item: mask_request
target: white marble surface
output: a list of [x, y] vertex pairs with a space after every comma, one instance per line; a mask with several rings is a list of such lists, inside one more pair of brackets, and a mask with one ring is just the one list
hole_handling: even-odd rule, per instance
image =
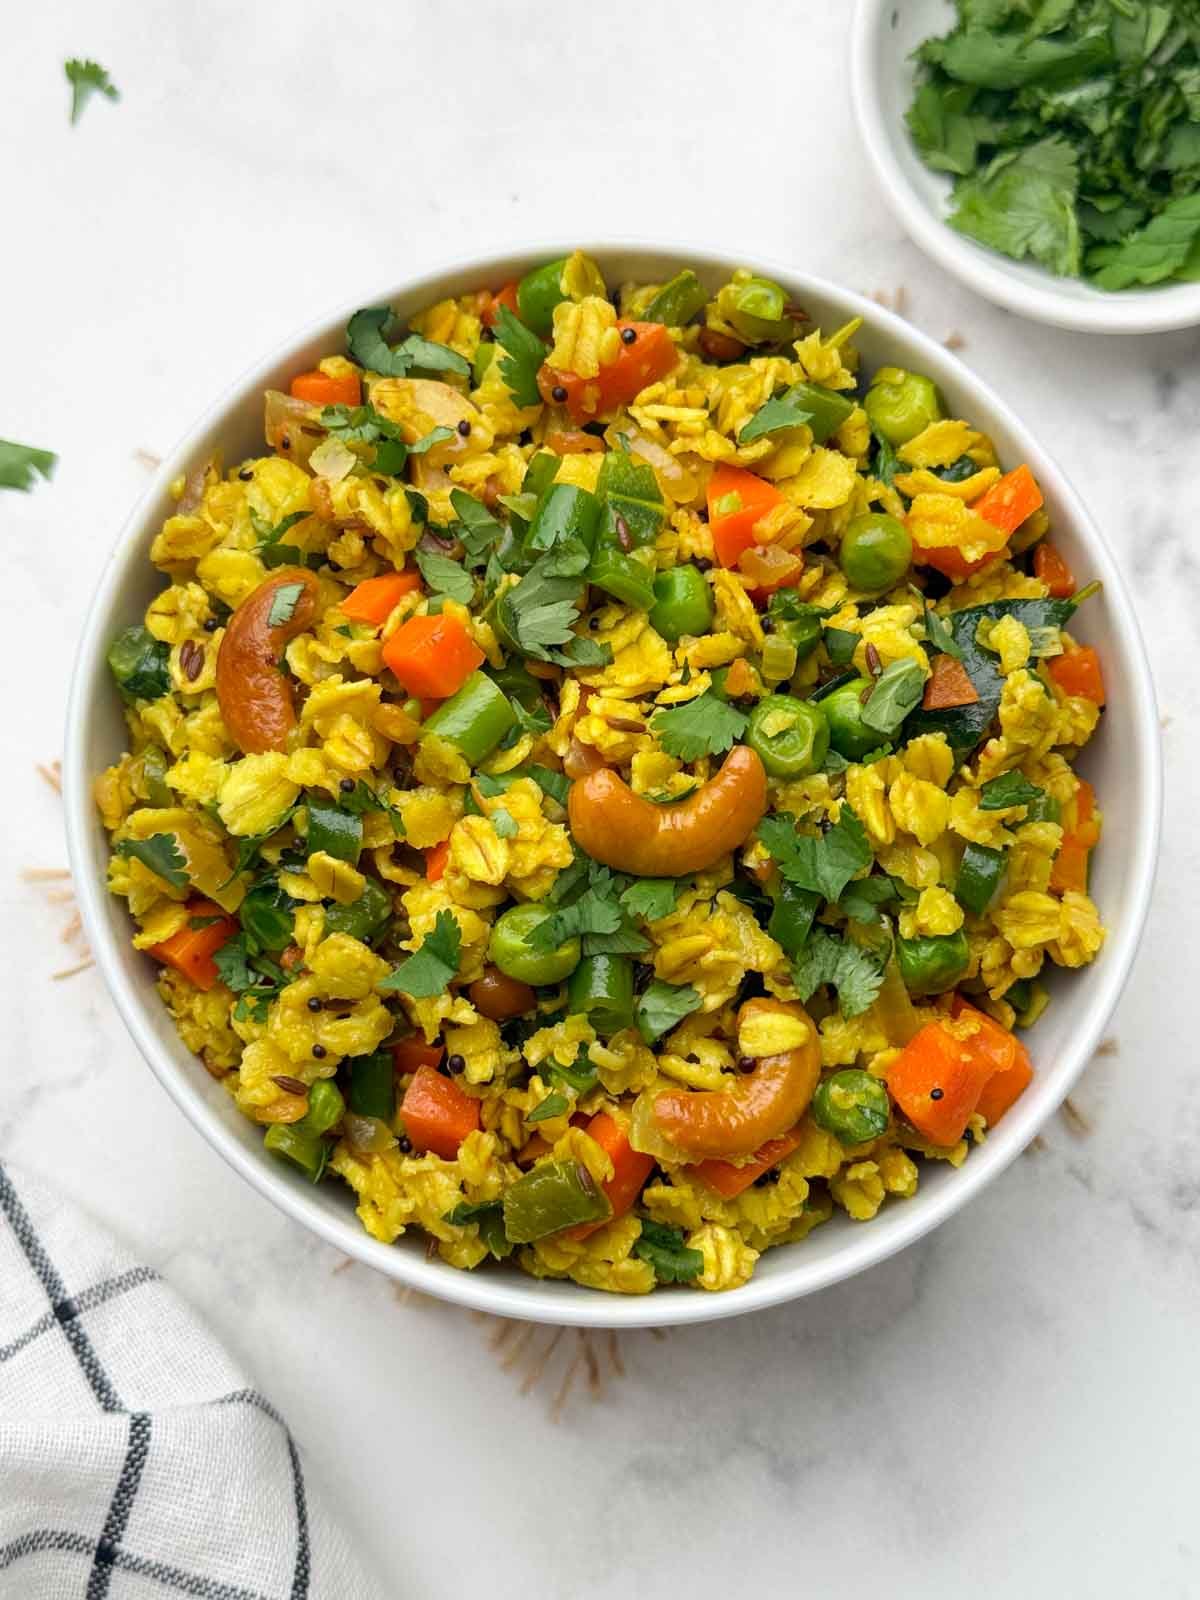
[[[1131, 341], [1059, 334], [990, 309], [922, 259], [890, 220], [857, 145], [845, 88], [846, 3], [539, 3], [405, 0], [337, 8], [301, 0], [143, 5], [66, 0], [26, 11], [0, 106], [5, 182], [0, 433], [61, 452], [54, 486], [0, 499], [6, 562], [2, 669], [8, 825], [0, 830], [0, 976], [7, 1020], [0, 1154], [43, 1171], [90, 1204], [201, 1307], [288, 1414], [396, 1595], [724, 1596], [749, 1580], [759, 1593], [1021, 1596], [1186, 1596], [1200, 1592], [1195, 1476], [1200, 1106], [1191, 1033], [1197, 898], [1195, 641], [1200, 585], [1195, 523], [1200, 337], [1193, 333]], [[73, 641], [106, 550], [147, 475], [134, 452], [162, 452], [239, 369], [313, 315], [405, 272], [414, 261], [542, 237], [611, 233], [703, 239], [786, 257], [865, 290], [906, 285], [908, 315], [933, 335], [964, 334], [967, 357], [1049, 440], [1123, 556], [1152, 653], [1165, 715], [1169, 785], [1164, 854], [1150, 930], [1106, 1047], [1076, 1095], [1088, 1132], [1064, 1118], [980, 1200], [933, 1237], [857, 1281], [772, 1313], [667, 1335], [627, 1335], [597, 1404], [581, 1383], [551, 1415], [576, 1336], [564, 1335], [531, 1393], [519, 1392], [533, 1345], [510, 1371], [488, 1347], [495, 1328], [429, 1301], [399, 1303], [391, 1285], [306, 1236], [230, 1175], [160, 1092], [128, 1040], [94, 972], [53, 985], [62, 912], [19, 878], [21, 868], [64, 861], [58, 810], [32, 765], [56, 756]], [[71, 131], [61, 61], [76, 53], [101, 59], [124, 91], [120, 106], [95, 101]]]

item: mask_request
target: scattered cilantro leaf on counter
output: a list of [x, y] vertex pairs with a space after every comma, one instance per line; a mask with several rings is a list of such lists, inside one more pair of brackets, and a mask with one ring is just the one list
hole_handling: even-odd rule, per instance
[[813, 929], [803, 950], [792, 966], [793, 978], [801, 1000], [807, 1002], [819, 986], [827, 983], [837, 990], [840, 1013], [847, 1018], [861, 1015], [873, 1002], [883, 982], [883, 965], [870, 952], [817, 926]]
[[757, 837], [767, 848], [785, 879], [797, 887], [818, 893], [831, 902], [837, 901], [850, 880], [874, 858], [862, 824], [849, 805], [843, 802], [838, 819], [820, 837], [804, 836], [796, 833], [794, 816], [785, 812], [766, 817], [758, 826]]
[[522, 407], [540, 404], [541, 398], [537, 384], [537, 373], [547, 356], [547, 348], [538, 337], [515, 316], [507, 306], [500, 306], [494, 330], [495, 341], [505, 352], [499, 363], [500, 374], [512, 393], [515, 403]]
[[120, 94], [105, 68], [97, 62], [73, 58], [64, 62], [64, 71], [72, 90], [70, 121], [72, 127], [77, 123], [91, 95], [98, 93], [113, 101], [119, 100]]
[[743, 733], [747, 724], [746, 715], [708, 691], [698, 697], [673, 708], [656, 712], [651, 721], [651, 729], [665, 752], [684, 761], [693, 761], [704, 755], [719, 754], [729, 749]]
[[633, 1246], [633, 1254], [653, 1267], [657, 1282], [665, 1284], [687, 1282], [697, 1277], [703, 1271], [704, 1259], [702, 1253], [685, 1245], [683, 1230], [659, 1223], [647, 1218], [640, 1218], [641, 1233]]
[[425, 937], [417, 951], [402, 961], [377, 987], [384, 991], [398, 991], [414, 998], [430, 998], [443, 992], [459, 970], [461, 955], [461, 934], [456, 920], [449, 910], [438, 911], [433, 929]]
[[686, 1017], [698, 1009], [702, 1003], [702, 997], [692, 985], [676, 986], [655, 978], [644, 990], [637, 1003], [636, 1022], [644, 1042], [649, 1045], [673, 1029]]
[[416, 563], [431, 592], [443, 595], [464, 605], [470, 604], [475, 592], [475, 581], [460, 563], [436, 552], [423, 550], [419, 547], [412, 552]]
[[53, 475], [59, 457], [52, 452], [0, 439], [0, 488], [8, 488], [28, 492], [34, 487], [38, 474], [44, 480], [49, 481]]
[[124, 839], [115, 846], [115, 854], [125, 859], [135, 859], [170, 885], [177, 888], [185, 887], [188, 882], [186, 862], [175, 835], [170, 833], [155, 833], [144, 839]]

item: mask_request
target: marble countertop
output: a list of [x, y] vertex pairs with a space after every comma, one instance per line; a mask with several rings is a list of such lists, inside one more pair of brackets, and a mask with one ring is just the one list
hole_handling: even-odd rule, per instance
[[[56, 449], [62, 458], [53, 486], [0, 499], [7, 573], [2, 659], [8, 826], [0, 830], [0, 974], [7, 1021], [0, 1154], [43, 1172], [91, 1206], [202, 1309], [282, 1408], [395, 1595], [722, 1596], [749, 1578], [760, 1592], [1024, 1596], [1194, 1595], [1200, 1588], [1194, 1456], [1200, 1397], [1193, 1375], [1200, 1258], [1200, 1108], [1187, 1012], [1195, 985], [1193, 942], [1181, 933], [1200, 896], [1200, 860], [1186, 796], [1195, 801], [1200, 723], [1192, 677], [1200, 580], [1194, 529], [1200, 334], [1103, 340], [1023, 323], [977, 299], [920, 256], [888, 214], [855, 138], [845, 73], [847, 7], [765, 1], [542, 6], [533, 0], [407, 0], [337, 9], [302, 0], [188, 0], [153, 11], [118, 0], [64, 0], [24, 16], [21, 61], [0, 104], [7, 168], [0, 435]], [[143, 453], [160, 456], [231, 377], [309, 318], [424, 261], [551, 235], [732, 239], [741, 251], [783, 257], [867, 291], [904, 289], [903, 311], [933, 336], [962, 335], [965, 357], [1049, 441], [1123, 557], [1157, 674], [1170, 776], [1162, 867], [1146, 942], [1104, 1048], [1045, 1137], [968, 1209], [920, 1244], [857, 1280], [777, 1311], [689, 1330], [596, 1338], [500, 1324], [413, 1297], [302, 1233], [232, 1175], [170, 1104], [134, 1051], [94, 971], [51, 982], [77, 959], [59, 937], [70, 909], [20, 872], [65, 862], [58, 803], [34, 767], [57, 756], [73, 639], [117, 528], [148, 478]], [[63, 58], [97, 57], [122, 88], [120, 105], [95, 100], [71, 130]]]

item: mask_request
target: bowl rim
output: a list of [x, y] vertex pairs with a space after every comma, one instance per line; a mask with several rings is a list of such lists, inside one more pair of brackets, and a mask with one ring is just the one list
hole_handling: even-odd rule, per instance
[[857, 0], [850, 29], [850, 73], [852, 102], [863, 143], [888, 206], [916, 244], [977, 293], [1015, 313], [1072, 331], [1129, 335], [1176, 331], [1200, 325], [1200, 283], [1111, 291], [1091, 288], [1087, 299], [1066, 293], [1052, 273], [1044, 272], [1044, 283], [1021, 281], [999, 263], [1006, 259], [958, 234], [918, 195], [895, 152], [900, 139], [908, 138], [902, 126], [894, 127], [886, 120], [878, 87], [876, 42], [901, 0]]
[[371, 1239], [352, 1214], [332, 1215], [260, 1154], [241, 1143], [150, 1027], [150, 1011], [123, 968], [120, 941], [104, 913], [108, 900], [87, 760], [88, 701], [95, 679], [104, 675], [110, 620], [127, 577], [143, 565], [168, 485], [185, 469], [212, 430], [234, 413], [293, 352], [323, 337], [360, 306], [437, 296], [449, 278], [501, 283], [515, 271], [580, 248], [599, 259], [641, 257], [685, 262], [726, 274], [736, 260], [728, 252], [688, 241], [609, 237], [586, 242], [556, 240], [427, 265], [376, 293], [357, 297], [280, 342], [209, 406], [171, 451], [123, 525], [96, 588], [79, 641], [68, 701], [64, 755], [64, 800], [69, 859], [83, 922], [99, 970], [129, 1032], [163, 1088], [218, 1154], [280, 1210], [347, 1255], [435, 1298], [507, 1318], [601, 1328], [669, 1326], [710, 1321], [784, 1303], [855, 1275], [919, 1239], [962, 1207], [1009, 1165], [1052, 1114], [1088, 1062], [1119, 997], [1136, 953], [1147, 913], [1157, 861], [1162, 801], [1161, 739], [1154, 690], [1140, 627], [1112, 552], [1069, 481], [1011, 409], [957, 357], [891, 311], [850, 290], [752, 251], [746, 253], [759, 269], [869, 321], [880, 337], [919, 357], [927, 369], [946, 373], [989, 414], [1021, 437], [1027, 457], [1089, 549], [1130, 664], [1139, 788], [1128, 907], [1120, 925], [1111, 931], [1103, 963], [1090, 974], [1094, 991], [1080, 1028], [1053, 1066], [1062, 1094], [1038, 1113], [1012, 1114], [953, 1178], [892, 1215], [889, 1228], [854, 1230], [835, 1254], [806, 1260], [801, 1250], [789, 1267], [722, 1294], [653, 1294], [629, 1298], [507, 1274], [466, 1272]]

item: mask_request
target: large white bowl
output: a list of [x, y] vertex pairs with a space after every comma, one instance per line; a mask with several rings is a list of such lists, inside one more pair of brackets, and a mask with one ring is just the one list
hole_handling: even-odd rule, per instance
[[[173, 452], [121, 534], [83, 632], [69, 706], [65, 766], [68, 839], [79, 904], [98, 964], [132, 1035], [164, 1088], [231, 1166], [291, 1216], [345, 1253], [431, 1295], [509, 1317], [602, 1327], [694, 1322], [738, 1314], [798, 1297], [848, 1277], [917, 1239], [967, 1202], [1007, 1166], [1055, 1110], [1093, 1052], [1129, 972], [1146, 913], [1157, 851], [1161, 785], [1159, 730], [1152, 684], [1134, 613], [1109, 549], [1059, 468], [1007, 407], [947, 351], [872, 302], [780, 264], [756, 261], [827, 329], [860, 315], [866, 324], [857, 339], [867, 369], [894, 361], [922, 370], [939, 382], [951, 410], [990, 432], [1004, 462], [1028, 461], [1044, 490], [1059, 545], [1077, 574], [1103, 580], [1104, 592], [1082, 609], [1077, 632], [1102, 650], [1109, 702], [1103, 724], [1083, 762], [1105, 809], [1105, 837], [1096, 859], [1093, 888], [1112, 932], [1096, 965], [1055, 982], [1055, 1003], [1029, 1039], [1038, 1072], [1033, 1085], [960, 1171], [931, 1163], [914, 1199], [889, 1205], [866, 1227], [838, 1218], [815, 1232], [807, 1242], [766, 1253], [750, 1285], [723, 1295], [667, 1290], [628, 1300], [499, 1268], [466, 1273], [425, 1257], [423, 1241], [409, 1238], [390, 1248], [369, 1238], [353, 1215], [351, 1193], [341, 1185], [312, 1186], [263, 1151], [260, 1131], [245, 1119], [180, 1040], [154, 989], [154, 964], [132, 949], [125, 905], [105, 892], [106, 840], [91, 798], [92, 778], [125, 748], [126, 730], [104, 656], [113, 633], [138, 620], [161, 580], [147, 559], [151, 538], [170, 507], [167, 485], [219, 447], [229, 463], [262, 450], [262, 394], [340, 345], [347, 316], [359, 305], [391, 301], [403, 315], [447, 295], [504, 282], [572, 248], [560, 242], [516, 255], [481, 258], [361, 297], [276, 353], [235, 384]], [[741, 261], [713, 251], [621, 244], [590, 246], [610, 281], [661, 279], [686, 262], [714, 287]]]
[[1135, 334], [1165, 331], [1200, 325], [1200, 282], [1107, 292], [1077, 279], [1057, 277], [1037, 265], [1017, 261], [987, 249], [946, 224], [951, 179], [926, 167], [912, 144], [904, 119], [913, 97], [917, 71], [911, 53], [927, 38], [942, 34], [954, 23], [955, 11], [949, 0], [858, 0], [852, 24], [850, 72], [853, 102], [862, 138], [888, 203], [912, 239], [941, 265], [986, 298], [1017, 313], [1067, 329], [1090, 332]]

